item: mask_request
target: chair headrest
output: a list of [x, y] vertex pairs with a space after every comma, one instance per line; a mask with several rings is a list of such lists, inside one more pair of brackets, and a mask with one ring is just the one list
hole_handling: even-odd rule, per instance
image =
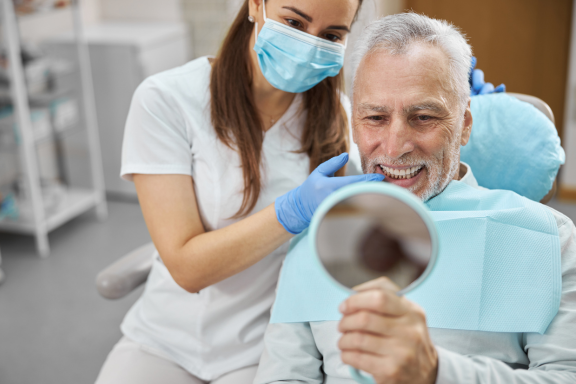
[[560, 139], [553, 123], [541, 112], [532, 105], [504, 93], [476, 96], [472, 97], [471, 108], [473, 119], [473, 126], [469, 143], [461, 149], [461, 160], [470, 165], [479, 185], [491, 189], [501, 189], [510, 190], [535, 201], [540, 201], [550, 190], [560, 167], [565, 161], [565, 154], [560, 144]]

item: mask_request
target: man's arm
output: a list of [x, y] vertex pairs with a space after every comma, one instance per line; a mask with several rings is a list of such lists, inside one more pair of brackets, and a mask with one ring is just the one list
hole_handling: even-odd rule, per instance
[[528, 370], [518, 369], [513, 369], [506, 364], [496, 359], [483, 356], [465, 356], [436, 346], [438, 354], [438, 371], [436, 384], [460, 384], [462, 383], [471, 384], [571, 384], [576, 383], [576, 367], [567, 366], [562, 368], [558, 366], [546, 366], [532, 367]]
[[275, 323], [268, 325], [264, 339], [264, 351], [261, 358], [254, 384], [272, 384], [277, 383], [288, 384], [292, 383], [321, 384], [324, 380], [322, 369], [323, 359], [317, 348], [309, 323]]
[[[529, 370], [513, 369], [501, 361], [487, 356], [471, 355], [463, 355], [435, 346], [437, 354], [437, 367], [435, 384], [454, 384], [458, 383], [475, 384], [561, 384], [576, 383], [576, 229], [570, 220], [565, 220], [559, 227], [560, 242], [562, 246], [562, 293], [559, 311], [543, 335], [533, 333], [523, 334], [523, 345], [530, 361]], [[385, 314], [404, 308], [402, 312], [409, 315], [413, 310], [409, 304], [392, 295], [383, 287], [379, 293], [377, 289], [360, 293], [349, 298], [340, 327], [345, 334], [340, 343], [340, 348], [344, 350], [343, 359], [347, 363], [374, 375], [378, 384], [385, 382], [389, 384], [408, 381], [415, 384], [427, 382], [424, 378], [417, 377], [424, 359], [417, 353], [406, 353], [388, 354], [385, 347], [394, 336], [396, 346], [388, 350], [400, 351], [409, 344], [415, 352], [421, 350], [420, 345], [426, 343], [427, 338], [416, 338], [409, 336], [422, 328], [407, 321], [401, 321], [401, 317], [391, 318]], [[382, 334], [394, 327], [400, 331], [408, 328], [408, 332], [398, 332], [385, 338], [374, 337]], [[375, 300], [362, 301], [362, 297], [369, 296], [381, 297], [380, 303]], [[367, 329], [371, 335], [365, 334]]]

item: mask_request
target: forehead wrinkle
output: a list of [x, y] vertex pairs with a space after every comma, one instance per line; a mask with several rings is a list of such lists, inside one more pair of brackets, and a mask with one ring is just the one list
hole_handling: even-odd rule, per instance
[[390, 110], [389, 108], [385, 106], [367, 103], [359, 103], [359, 108], [361, 109], [368, 110], [376, 112], [384, 113], [388, 113]]

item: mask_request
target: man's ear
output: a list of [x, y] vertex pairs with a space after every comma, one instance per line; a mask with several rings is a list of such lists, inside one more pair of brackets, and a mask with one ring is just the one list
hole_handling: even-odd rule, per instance
[[464, 112], [464, 116], [463, 123], [461, 141], [461, 145], [464, 146], [467, 144], [470, 138], [473, 123], [473, 119], [470, 106], [470, 99], [468, 99], [468, 102], [466, 108]]

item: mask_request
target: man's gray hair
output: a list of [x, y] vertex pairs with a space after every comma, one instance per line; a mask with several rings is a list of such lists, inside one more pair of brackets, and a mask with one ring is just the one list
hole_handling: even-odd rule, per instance
[[364, 57], [376, 50], [382, 49], [393, 55], [405, 54], [413, 43], [427, 43], [441, 48], [447, 56], [449, 61], [449, 74], [452, 87], [461, 103], [467, 102], [470, 92], [469, 77], [472, 53], [471, 47], [467, 42], [465, 36], [453, 25], [443, 20], [439, 20], [411, 12], [392, 15], [385, 17], [373, 22], [366, 27], [357, 43], [354, 55], [354, 64], [356, 71], [354, 78], [355, 83], [358, 67]]

